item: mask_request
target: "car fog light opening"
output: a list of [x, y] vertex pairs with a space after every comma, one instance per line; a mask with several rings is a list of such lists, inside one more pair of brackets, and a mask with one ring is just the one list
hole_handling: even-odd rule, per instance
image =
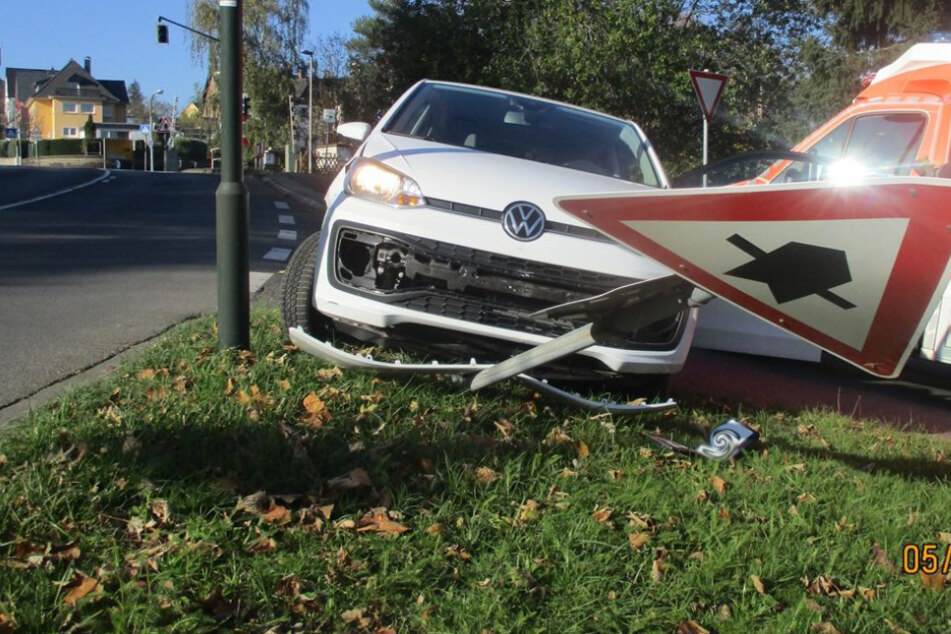
[[348, 192], [359, 197], [398, 207], [416, 207], [425, 205], [425, 199], [418, 184], [411, 178], [376, 161], [368, 159], [360, 159], [354, 163], [348, 174], [346, 183]]

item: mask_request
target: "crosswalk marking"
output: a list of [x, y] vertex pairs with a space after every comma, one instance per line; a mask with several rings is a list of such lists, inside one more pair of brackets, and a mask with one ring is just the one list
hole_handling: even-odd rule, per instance
[[294, 216], [290, 215], [278, 215], [278, 220], [279, 224], [293, 225], [297, 224], [296, 223]]
[[283, 262], [288, 260], [292, 249], [275, 247], [269, 250], [263, 257], [263, 259]]
[[274, 204], [277, 209], [285, 210], [290, 209], [290, 207], [288, 203], [281, 201], [275, 201]]
[[279, 240], [297, 241], [297, 231], [291, 230], [280, 230], [277, 236]]

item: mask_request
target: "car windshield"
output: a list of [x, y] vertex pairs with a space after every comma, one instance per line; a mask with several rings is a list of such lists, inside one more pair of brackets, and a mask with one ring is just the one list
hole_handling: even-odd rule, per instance
[[426, 83], [420, 86], [384, 127], [384, 132], [397, 134], [574, 169], [656, 187], [661, 185], [659, 175], [651, 160], [647, 145], [633, 126], [620, 120], [560, 104], [527, 97], [458, 86]]

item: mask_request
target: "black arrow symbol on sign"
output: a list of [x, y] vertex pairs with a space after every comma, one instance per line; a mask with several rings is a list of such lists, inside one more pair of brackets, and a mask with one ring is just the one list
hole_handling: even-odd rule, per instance
[[795, 242], [790, 242], [775, 250], [767, 253], [738, 234], [734, 234], [726, 240], [755, 259], [724, 274], [767, 284], [777, 303], [781, 304], [811, 295], [816, 295], [843, 309], [855, 309], [855, 305], [829, 290], [852, 280], [845, 251]]

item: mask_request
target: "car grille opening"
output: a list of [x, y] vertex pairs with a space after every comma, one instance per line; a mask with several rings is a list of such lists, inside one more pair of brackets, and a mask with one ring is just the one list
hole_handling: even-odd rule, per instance
[[[552, 337], [566, 333], [584, 324], [567, 320], [532, 318], [531, 313], [556, 305], [588, 298], [639, 280], [522, 259], [447, 243], [399, 234], [386, 235], [365, 228], [345, 227], [335, 231], [332, 282], [339, 288], [411, 310], [493, 327]], [[673, 317], [664, 319], [629, 334], [621, 348], [668, 350], [677, 346], [684, 325], [685, 311]]]

